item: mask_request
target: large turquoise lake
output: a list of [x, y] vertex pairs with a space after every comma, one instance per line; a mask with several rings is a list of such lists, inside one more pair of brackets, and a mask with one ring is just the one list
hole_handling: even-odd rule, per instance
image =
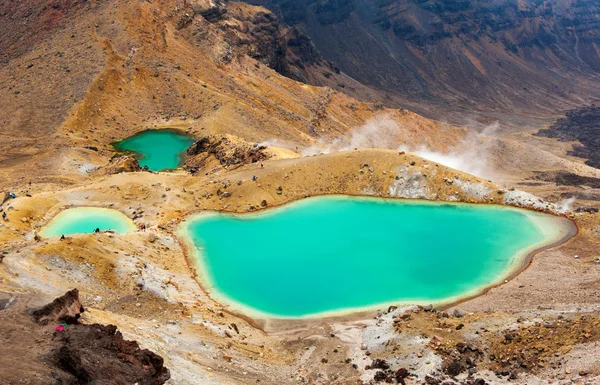
[[165, 129], [159, 130], [147, 130], [119, 142], [114, 143], [115, 148], [122, 151], [130, 151], [135, 153], [141, 167], [147, 166], [149, 170], [155, 171], [159, 171], [178, 168], [182, 164], [184, 153], [191, 145], [195, 140], [184, 133], [175, 130]]
[[40, 231], [39, 235], [46, 238], [64, 235], [83, 234], [92, 234], [97, 227], [100, 231], [111, 230], [121, 234], [133, 232], [137, 230], [135, 223], [124, 214], [116, 210], [92, 207], [79, 207], [65, 210], [61, 212], [57, 215]]
[[194, 216], [182, 225], [181, 233], [187, 240], [197, 260], [203, 283], [216, 299], [252, 315], [295, 318], [333, 312], [348, 312], [392, 304], [424, 304], [448, 302], [479, 293], [482, 289], [501, 282], [526, 265], [530, 252], [569, 237], [575, 227], [567, 219], [501, 206], [453, 204], [330, 196], [302, 200], [283, 207], [256, 214], [236, 215], [211, 213]]

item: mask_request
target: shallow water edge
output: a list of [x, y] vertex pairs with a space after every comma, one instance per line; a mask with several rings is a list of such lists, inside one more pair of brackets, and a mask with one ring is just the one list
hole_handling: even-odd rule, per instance
[[[181, 129], [173, 127], [157, 128], [145, 129], [125, 138], [115, 141], [110, 144], [117, 152], [129, 155], [137, 159], [141, 167], [148, 166], [151, 171], [158, 172], [167, 172], [180, 169], [185, 160], [185, 153], [195, 140], [193, 136]], [[142, 144], [139, 148], [133, 148], [136, 141], [153, 134], [169, 134], [181, 141], [181, 147], [174, 151], [166, 151], [171, 149], [163, 149], [156, 153], [152, 151], [154, 150], [151, 145], [145, 152]], [[162, 157], [166, 154], [176, 157], [176, 162], [173, 164], [172, 160], [164, 159], [157, 161], [156, 158], [159, 153]], [[162, 163], [160, 166], [156, 162]], [[148, 141], [153, 138], [147, 138]], [[169, 164], [162, 164], [164, 162]], [[132, 147], [127, 146], [132, 145]]]
[[[131, 219], [123, 213], [117, 210], [107, 208], [84, 206], [79, 206], [77, 207], [67, 208], [58, 212], [55, 216], [50, 219], [47, 224], [42, 227], [38, 234], [44, 238], [59, 236], [59, 234], [53, 231], [53, 227], [59, 225], [63, 221], [72, 221], [84, 218], [87, 220], [86, 216], [101, 215], [105, 220], [109, 218], [120, 224], [119, 230], [114, 230], [115, 232], [125, 234], [137, 231], [137, 227]], [[100, 226], [95, 226], [91, 223], [89, 231], [70, 233], [65, 232], [64, 235], [83, 234], [91, 234], [95, 228]]]

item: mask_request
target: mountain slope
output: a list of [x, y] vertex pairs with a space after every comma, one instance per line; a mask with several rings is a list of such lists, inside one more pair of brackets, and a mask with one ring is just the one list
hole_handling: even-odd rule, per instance
[[589, 0], [525, 0], [465, 0], [461, 1], [407, 0], [339, 0], [335, 1], [313, 0], [251, 0], [272, 9], [285, 23], [298, 27], [311, 38], [320, 52], [347, 74], [363, 83], [398, 97], [413, 107], [421, 103], [438, 108], [428, 112], [438, 118], [450, 111], [473, 110], [494, 114], [555, 115], [557, 110], [565, 110], [600, 98], [600, 82], [600, 4]]
[[[464, 131], [429, 120], [404, 110], [383, 110], [380, 106], [359, 102], [330, 88], [309, 86], [291, 79], [307, 80], [328, 70], [330, 82], [358, 84], [346, 75], [337, 74], [330, 64], [318, 56], [308, 39], [295, 30], [280, 25], [268, 10], [243, 3], [229, 3], [199, 0], [188, 2], [165, 0], [149, 2], [130, 1], [84, 2], [47, 0], [3, 3], [0, 14], [0, 34], [5, 45], [0, 66], [0, 120], [2, 124], [0, 148], [0, 175], [5, 185], [33, 183], [70, 184], [89, 177], [84, 170], [105, 165], [113, 154], [110, 143], [149, 127], [178, 126], [198, 136], [226, 133], [254, 142], [276, 139], [301, 147], [344, 136], [378, 114], [387, 113], [409, 133], [401, 139], [416, 146], [424, 137], [432, 148], [441, 149], [460, 138]], [[23, 15], [25, 28], [13, 20], [11, 15]]]

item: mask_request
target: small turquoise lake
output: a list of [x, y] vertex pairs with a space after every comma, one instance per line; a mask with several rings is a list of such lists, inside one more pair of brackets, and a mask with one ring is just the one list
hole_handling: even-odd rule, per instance
[[123, 234], [133, 232], [137, 230], [135, 223], [125, 215], [117, 210], [89, 207], [81, 207], [64, 210], [57, 215], [40, 231], [39, 235], [46, 238], [64, 235], [83, 234], [92, 234], [97, 227], [102, 231], [111, 230]]
[[169, 129], [161, 129], [159, 130], [147, 130], [118, 142], [112, 144], [117, 150], [134, 152], [139, 163], [142, 167], [147, 166], [149, 170], [156, 171], [175, 169], [181, 166], [184, 158], [184, 153], [191, 145], [195, 140], [185, 133]]
[[301, 200], [282, 207], [257, 213], [240, 215], [211, 213], [198, 214], [183, 222], [180, 232], [197, 263], [202, 283], [214, 298], [244, 313], [261, 317], [296, 318], [342, 312], [352, 312], [395, 304], [415, 304], [446, 303], [480, 293], [483, 289], [502, 282], [526, 266], [532, 252], [566, 239], [574, 233], [574, 225], [564, 218], [502, 206], [458, 204], [329, 196]]

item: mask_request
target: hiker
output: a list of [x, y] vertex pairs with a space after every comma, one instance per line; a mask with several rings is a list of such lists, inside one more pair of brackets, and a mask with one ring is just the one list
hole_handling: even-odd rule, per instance
[[15, 194], [11, 192], [10, 195], [11, 198], [14, 199], [16, 198], [16, 194]]
[[61, 236], [60, 240], [62, 241], [66, 239], [64, 234], [62, 235]]
[[257, 179], [257, 177], [255, 176], [253, 176], [253, 181], [256, 181]]
[[264, 168], [264, 164], [262, 162], [260, 166], [261, 166], [261, 169]]
[[97, 227], [94, 231], [95, 235], [96, 234], [100, 233], [100, 229], [98, 228]]

